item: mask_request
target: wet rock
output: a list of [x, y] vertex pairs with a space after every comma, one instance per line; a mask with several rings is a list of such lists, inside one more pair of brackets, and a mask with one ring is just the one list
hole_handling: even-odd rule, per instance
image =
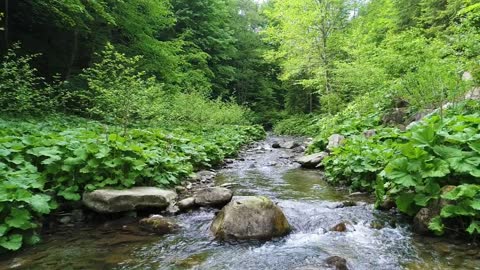
[[182, 193], [186, 191], [187, 190], [186, 187], [180, 186], [175, 186], [175, 191], [178, 193]]
[[183, 211], [191, 209], [195, 207], [195, 199], [194, 197], [190, 197], [179, 201], [178, 203], [177, 201], [177, 205], [181, 211]]
[[73, 222], [81, 222], [85, 221], [85, 214], [82, 209], [74, 209], [71, 214], [71, 215]]
[[345, 232], [347, 229], [346, 225], [343, 221], [342, 223], [340, 223], [336, 225], [330, 229], [331, 231], [340, 232]]
[[180, 208], [175, 204], [170, 204], [165, 211], [169, 214], [174, 215], [178, 214], [180, 212]]
[[209, 257], [209, 253], [205, 252], [204, 253], [194, 254], [184, 259], [176, 261], [175, 264], [176, 266], [187, 269], [191, 269], [201, 264]]
[[[438, 200], [431, 201], [428, 206], [421, 209], [417, 213], [414, 218], [413, 223], [413, 230], [417, 233], [426, 235], [431, 233], [428, 227], [433, 218], [434, 218], [440, 214], [442, 208], [447, 205], [451, 204], [451, 201], [443, 199], [436, 199]], [[443, 194], [453, 190], [455, 186], [448, 185], [441, 188], [441, 193]]]
[[218, 187], [213, 187], [209, 188], [205, 188], [197, 191], [194, 197], [196, 205], [205, 206], [222, 207], [231, 201], [233, 195], [232, 191], [226, 188]]
[[69, 216], [64, 216], [59, 219], [59, 222], [63, 224], [68, 224], [72, 222], [72, 220], [71, 216], [67, 215]]
[[270, 239], [274, 237], [283, 236], [289, 233], [291, 228], [286, 218], [281, 209], [268, 198], [261, 196], [244, 196], [233, 200], [221, 210], [215, 218], [210, 228], [214, 235], [220, 239]]
[[298, 158], [297, 157], [296, 162], [300, 163], [302, 167], [307, 168], [315, 168], [320, 164], [323, 159], [329, 155], [327, 152], [319, 152], [321, 153], [317, 153], [301, 157]]
[[206, 181], [213, 180], [216, 176], [216, 172], [205, 170], [197, 172], [193, 178], [195, 180], [199, 182], [203, 181], [201, 180]]
[[326, 147], [327, 150], [330, 151], [342, 145], [345, 139], [345, 137], [339, 134], [332, 134], [328, 139], [328, 143]]
[[338, 256], [332, 256], [328, 258], [325, 261], [328, 266], [333, 267], [337, 270], [348, 270], [347, 263], [346, 259], [343, 258]]
[[229, 164], [234, 163], [234, 159], [225, 159], [224, 163], [227, 164]]
[[186, 186], [187, 191], [188, 190], [191, 190], [193, 188], [193, 184], [192, 183], [188, 183]]
[[357, 203], [353, 201], [344, 201], [343, 203], [342, 201], [341, 207], [350, 207], [357, 206]]
[[278, 165], [278, 163], [276, 162], [270, 162], [266, 165], [271, 166], [273, 167]]
[[297, 147], [301, 145], [297, 142], [293, 141], [288, 141], [286, 142], [285, 142], [280, 145], [282, 149], [283, 148], [288, 149], [292, 149]]
[[307, 149], [303, 146], [297, 146], [299, 147], [295, 147], [293, 150], [294, 153], [302, 153]]
[[365, 192], [355, 192], [351, 193], [347, 196], [352, 198], [365, 197], [369, 195], [369, 194]]
[[276, 141], [272, 143], [271, 147], [274, 148], [281, 148], [281, 146], [279, 142]]
[[396, 207], [396, 205], [395, 201], [391, 198], [387, 198], [385, 199], [376, 207], [380, 210], [387, 211]]
[[225, 183], [221, 185], [220, 186], [220, 187], [229, 188], [231, 188], [238, 185], [237, 183]]
[[122, 190], [106, 189], [99, 189], [88, 193], [84, 193], [83, 198], [83, 202], [86, 206], [95, 211], [101, 213], [113, 213], [129, 211], [145, 208], [157, 208], [164, 211], [177, 197], [176, 192], [169, 190], [162, 189], [154, 187], [136, 187], [129, 189]]
[[168, 234], [172, 233], [179, 229], [179, 226], [172, 220], [164, 217], [160, 215], [152, 215], [152, 216], [140, 220], [139, 223], [140, 227], [145, 230], [157, 234], [161, 235]]
[[370, 225], [371, 228], [379, 230], [383, 228], [384, 228], [384, 223], [381, 222], [377, 220], [375, 220], [371, 222]]

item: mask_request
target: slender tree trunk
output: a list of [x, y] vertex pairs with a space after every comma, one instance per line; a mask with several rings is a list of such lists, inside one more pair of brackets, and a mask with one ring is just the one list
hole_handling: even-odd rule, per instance
[[5, 45], [5, 49], [8, 50], [9, 46], [9, 24], [8, 26], [9, 18], [9, 0], [5, 0], [5, 6], [4, 22], [5, 20], [4, 27], [4, 33]]
[[330, 81], [328, 69], [329, 69], [328, 64], [329, 66], [329, 61], [327, 51], [327, 38], [326, 34], [323, 34], [322, 41], [322, 60], [324, 67], [324, 71], [325, 89], [326, 93], [330, 93]]
[[69, 61], [65, 75], [65, 80], [67, 80], [70, 78], [73, 66], [74, 65], [78, 50], [78, 34], [79, 36], [78, 30], [74, 30], [73, 35], [73, 39], [72, 50], [71, 52]]

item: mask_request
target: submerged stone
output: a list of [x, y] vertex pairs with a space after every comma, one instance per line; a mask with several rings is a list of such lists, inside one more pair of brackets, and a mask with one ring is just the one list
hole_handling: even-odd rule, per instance
[[269, 199], [261, 196], [244, 196], [246, 197], [237, 198], [224, 207], [216, 216], [210, 228], [214, 235], [220, 239], [270, 239], [274, 237], [284, 236], [290, 232], [291, 228], [282, 210]]
[[140, 227], [145, 230], [161, 235], [173, 233], [175, 231], [179, 229], [179, 226], [172, 220], [164, 217], [160, 215], [153, 215], [148, 218], [141, 219], [139, 222]]
[[329, 266], [333, 267], [337, 270], [348, 270], [347, 263], [346, 259], [338, 256], [332, 256], [328, 258], [325, 261]]

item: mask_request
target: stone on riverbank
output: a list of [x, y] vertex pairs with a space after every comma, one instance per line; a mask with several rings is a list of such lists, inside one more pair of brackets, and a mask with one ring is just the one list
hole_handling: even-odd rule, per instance
[[269, 199], [261, 196], [246, 196], [244, 197], [236, 198], [223, 208], [216, 216], [210, 228], [214, 235], [220, 239], [270, 239], [274, 237], [284, 236], [290, 232], [291, 228], [282, 210]]
[[177, 205], [181, 211], [183, 211], [191, 209], [195, 207], [195, 199], [194, 197], [190, 197], [179, 201], [177, 204]]
[[[443, 207], [448, 205], [452, 203], [452, 202], [445, 199], [437, 199], [430, 202], [427, 207], [420, 209], [418, 213], [415, 216], [413, 222], [413, 228], [416, 233], [423, 234], [431, 234], [431, 231], [429, 229], [429, 225], [433, 218], [439, 215]], [[444, 194], [454, 189], [456, 186], [448, 185], [441, 188], [441, 193]]]
[[316, 168], [321, 162], [324, 158], [328, 156], [328, 153], [326, 152], [319, 152], [321, 153], [317, 153], [305, 156], [300, 157], [296, 159], [296, 162], [300, 163], [302, 167], [307, 168]]
[[218, 187], [212, 187], [210, 188], [206, 188], [198, 190], [194, 196], [195, 204], [201, 206], [205, 206], [222, 207], [231, 201], [233, 195], [232, 191], [226, 188]]
[[332, 134], [328, 139], [328, 143], [326, 147], [326, 148], [328, 151], [332, 151], [333, 149], [338, 147], [342, 145], [345, 139], [346, 138], [342, 135], [338, 134]]
[[122, 190], [106, 189], [99, 189], [92, 192], [84, 193], [83, 200], [84, 205], [93, 210], [100, 213], [115, 213], [135, 210], [145, 208], [157, 208], [160, 210], [164, 210], [178, 198], [176, 192], [169, 190], [162, 189], [154, 187], [136, 187], [129, 189]]

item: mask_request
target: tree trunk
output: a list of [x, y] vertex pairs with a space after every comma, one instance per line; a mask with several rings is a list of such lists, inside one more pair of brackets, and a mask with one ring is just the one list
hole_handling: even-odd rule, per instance
[[65, 80], [67, 80], [70, 78], [73, 66], [74, 65], [78, 50], [78, 30], [74, 30], [73, 35], [73, 39], [72, 50], [71, 52], [69, 61], [65, 75]]
[[5, 20], [4, 27], [4, 32], [5, 46], [5, 50], [8, 50], [9, 48], [9, 24], [8, 26], [9, 18], [9, 0], [5, 0], [5, 7], [4, 22]]

